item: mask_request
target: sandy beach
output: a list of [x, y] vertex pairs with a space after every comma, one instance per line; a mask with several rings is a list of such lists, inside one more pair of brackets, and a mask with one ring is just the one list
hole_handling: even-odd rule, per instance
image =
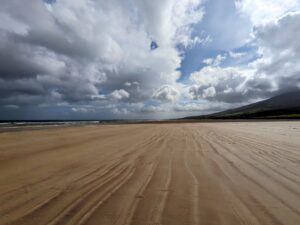
[[224, 123], [137, 124], [127, 125], [95, 125], [68, 127], [0, 133], [0, 225], [125, 225], [235, 225], [239, 224], [264, 225], [300, 225], [300, 122], [231, 122]]

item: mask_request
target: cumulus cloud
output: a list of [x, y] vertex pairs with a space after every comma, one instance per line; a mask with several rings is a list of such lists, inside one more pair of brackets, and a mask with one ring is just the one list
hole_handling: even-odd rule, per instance
[[[300, 46], [298, 41], [300, 37], [299, 31], [300, 23], [300, 11], [293, 13], [289, 13], [278, 19], [268, 23], [259, 25], [254, 28], [253, 34], [258, 46], [258, 50], [260, 57], [245, 66], [227, 67], [220, 67], [220, 57], [205, 59], [204, 62], [208, 65], [200, 70], [191, 74], [190, 78], [191, 84], [189, 91], [193, 99], [204, 99], [221, 102], [230, 103], [248, 102], [255, 101], [269, 97], [284, 92], [290, 91], [294, 89], [300, 88], [300, 69], [299, 65], [300, 57]], [[244, 53], [237, 53], [229, 52], [229, 57], [236, 58], [243, 57]]]
[[244, 97], [247, 93], [247, 90], [245, 88], [245, 84], [249, 78], [250, 75], [245, 71], [240, 70], [236, 68], [230, 67], [224, 68], [211, 66], [207, 66], [197, 72], [191, 74], [190, 80], [191, 80], [193, 85], [190, 87], [189, 91], [194, 99], [205, 99], [223, 102], [236, 102], [245, 101]]
[[176, 100], [179, 96], [180, 94], [178, 90], [176, 88], [169, 85], [165, 85], [156, 90], [154, 94], [153, 93], [153, 98], [158, 100], [162, 102], [172, 102]]
[[[300, 4], [298, 0], [233, 0], [228, 3], [220, 0], [211, 1], [193, 0], [134, 0], [130, 1], [114, 0], [109, 1], [101, 0], [60, 0], [52, 1], [32, 0], [22, 4], [20, 0], [2, 0], [0, 11], [0, 108], [8, 112], [25, 110], [43, 108], [59, 110], [60, 106], [64, 112], [90, 114], [97, 118], [99, 112], [103, 115], [124, 115], [153, 114], [191, 112], [216, 110], [268, 97], [278, 93], [300, 87], [300, 47], [299, 43], [300, 11]], [[189, 74], [182, 74], [182, 61], [190, 49], [204, 56], [196, 61], [203, 67], [188, 68]], [[249, 47], [255, 57], [247, 56]], [[204, 46], [198, 51], [199, 45], [209, 43]], [[203, 3], [208, 11], [205, 15]], [[245, 63], [240, 65], [232, 61]], [[204, 33], [207, 38], [200, 36]]]
[[[212, 104], [220, 104], [224, 109], [226, 106], [222, 104], [229, 104], [233, 107], [240, 104], [244, 104], [273, 96], [280, 93], [289, 91], [300, 88], [300, 69], [299, 65], [300, 57], [300, 46], [298, 41], [300, 37], [299, 29], [300, 25], [300, 11], [287, 13], [286, 12], [292, 9], [297, 9], [297, 5], [295, 1], [291, 1], [288, 6], [280, 7], [279, 2], [284, 3], [281, 1], [272, 1], [269, 8], [260, 1], [241, 1], [238, 9], [246, 13], [259, 13], [261, 17], [257, 22], [253, 19], [253, 38], [252, 42], [257, 46], [257, 54], [259, 57], [251, 61], [247, 64], [234, 66], [222, 66], [227, 56], [233, 59], [238, 59], [245, 56], [248, 53], [237, 51], [228, 51], [228, 54], [219, 54], [213, 58], [209, 58], [202, 60], [206, 65], [198, 71], [192, 73], [189, 79], [189, 92], [192, 99], [199, 101], [207, 100]], [[195, 103], [183, 104], [187, 108], [197, 108]], [[260, 4], [258, 7], [258, 12], [249, 8], [253, 7], [253, 5]], [[261, 7], [265, 6], [264, 12]], [[268, 17], [266, 11], [270, 13]]]
[[260, 46], [260, 53], [262, 54], [262, 58], [253, 63], [257, 70], [257, 74], [267, 78], [271, 84], [272, 82], [275, 88], [275, 89], [282, 92], [290, 90], [296, 87], [300, 88], [300, 68], [299, 64], [300, 56], [300, 45], [298, 41], [300, 37], [300, 35], [298, 31], [300, 26], [300, 11], [296, 13], [290, 13], [276, 21], [268, 24], [257, 27], [254, 32]]
[[125, 99], [129, 98], [130, 94], [126, 91], [123, 89], [119, 89], [121, 90], [116, 90], [111, 93], [110, 96], [112, 99], [119, 100]]
[[[0, 104], [27, 105], [58, 104], [90, 104], [95, 106], [106, 105], [112, 99], [129, 103], [143, 102], [151, 99], [157, 86], [174, 85], [180, 74], [176, 71], [180, 66], [181, 54], [177, 47], [179, 45], [187, 46], [195, 41], [198, 37], [191, 37], [192, 26], [202, 19], [203, 13], [200, 0], [184, 0], [179, 2], [174, 0], [154, 1], [146, 1], [135, 0], [130, 2], [117, 0], [109, 1], [81, 0], [49, 1], [33, 0], [23, 4], [18, 0], [5, 0], [1, 2], [0, 17], [0, 90], [1, 97]], [[159, 47], [151, 52], [150, 44], [154, 39]], [[173, 93], [165, 95], [168, 100]]]

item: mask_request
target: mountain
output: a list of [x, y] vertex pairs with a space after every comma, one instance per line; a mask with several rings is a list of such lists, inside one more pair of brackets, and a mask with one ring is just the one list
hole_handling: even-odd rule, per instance
[[248, 105], [233, 109], [228, 110], [221, 112], [208, 115], [200, 116], [187, 117], [183, 119], [249, 119], [272, 118], [300, 118], [300, 90], [286, 93], [278, 95], [269, 99]]

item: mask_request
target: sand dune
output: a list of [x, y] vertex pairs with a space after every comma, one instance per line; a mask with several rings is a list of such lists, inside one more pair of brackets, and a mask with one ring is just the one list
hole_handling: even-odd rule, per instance
[[77, 224], [94, 225], [164, 225], [257, 224], [266, 225], [271, 224], [294, 225], [300, 224], [300, 122], [267, 122], [255, 123], [240, 122], [235, 123], [156, 124], [138, 125], [116, 125], [73, 127], [0, 133], [0, 224], [31, 225], [73, 225]]

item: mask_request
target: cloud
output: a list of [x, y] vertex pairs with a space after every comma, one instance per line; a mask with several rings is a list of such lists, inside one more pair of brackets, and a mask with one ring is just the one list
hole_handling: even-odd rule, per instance
[[[0, 75], [1, 96], [0, 105], [50, 105], [57, 106], [63, 104], [74, 108], [73, 105], [84, 105], [88, 104], [96, 108], [102, 105], [107, 105], [111, 99], [117, 100], [125, 104], [142, 103], [152, 98], [153, 92], [157, 87], [167, 85], [173, 86], [181, 74], [176, 70], [180, 67], [181, 53], [176, 46], [180, 45], [187, 46], [195, 40], [191, 35], [193, 25], [201, 20], [204, 14], [200, 0], [184, 0], [179, 2], [175, 0], [153, 1], [132, 0], [132, 2], [95, 0], [87, 1], [82, 0], [48, 1], [32, 0], [24, 5], [16, 0], [5, 0], [1, 2], [0, 17]], [[154, 39], [158, 47], [154, 51], [150, 51], [150, 44]]]
[[159, 46], [166, 45], [173, 43], [180, 43], [186, 46], [192, 41], [191, 37], [191, 25], [198, 23], [202, 18], [204, 14], [200, 7], [199, 9], [201, 1], [193, 0], [184, 0], [180, 1], [170, 0], [163, 0], [165, 1], [157, 0], [150, 1], [144, 0], [135, 0], [133, 1], [136, 7], [137, 5], [138, 14], [138, 18], [142, 21], [145, 28], [150, 34]]
[[194, 102], [178, 103], [174, 106], [174, 111], [179, 112], [187, 112], [192, 113], [196, 115], [199, 115], [199, 113], [203, 114], [207, 114], [212, 112], [219, 111], [225, 108], [229, 107], [229, 104], [223, 103], [214, 102], [206, 101], [202, 102], [204, 101], [199, 102], [198, 100], [198, 102]]
[[[190, 78], [192, 85], [189, 89], [190, 94], [192, 95], [193, 99], [205, 99], [213, 101], [217, 101], [231, 103], [246, 101], [250, 97], [245, 85], [248, 80], [252, 76], [248, 71], [244, 71], [240, 69], [232, 67], [222, 68], [220, 67], [208, 66], [203, 68], [199, 71], [191, 74]], [[247, 98], [244, 97], [247, 96]]]
[[239, 12], [248, 16], [249, 16], [254, 26], [263, 25], [274, 21], [286, 14], [286, 13], [296, 11], [300, 9], [300, 2], [297, 0], [263, 0], [265, 1], [257, 0], [235, 0], [235, 3], [237, 8]]
[[197, 30], [199, 33], [203, 32], [209, 36], [211, 41], [207, 45], [212, 50], [230, 51], [229, 50], [243, 46], [246, 41], [250, 38], [251, 28], [251, 22], [249, 18], [244, 13], [240, 13], [236, 8], [235, 0], [210, 0], [205, 2], [205, 8], [206, 12], [202, 22]]
[[203, 90], [203, 96], [202, 94], [203, 98], [210, 98], [215, 96], [216, 95], [216, 91], [214, 87], [209, 87]]
[[246, 56], [247, 53], [245, 52], [236, 52], [230, 51], [228, 52], [230, 57], [234, 59], [242, 58], [242, 57]]
[[[300, 88], [300, 68], [299, 64], [300, 58], [300, 45], [298, 41], [300, 37], [298, 30], [300, 26], [300, 12], [290, 13], [282, 17], [275, 21], [265, 24], [257, 26], [254, 30], [253, 34], [258, 44], [260, 57], [247, 65], [242, 67], [220, 67], [219, 54], [216, 58], [206, 59], [208, 65], [200, 70], [191, 74], [190, 78], [191, 84], [189, 91], [194, 99], [204, 99], [221, 102], [231, 103], [246, 102], [250, 102], [276, 95], [282, 92], [286, 92], [295, 89]], [[240, 54], [229, 52], [229, 56], [234, 58], [241, 57]]]
[[[142, 117], [143, 113], [154, 115], [155, 113], [174, 116], [178, 113], [216, 110], [269, 97], [275, 94], [300, 87], [300, 47], [299, 43], [300, 11], [300, 3], [296, 0], [268, 0], [264, 1], [236, 0], [226, 2], [219, 0], [204, 1], [198, 0], [158, 0], [106, 1], [102, 0], [54, 1], [31, 0], [22, 5], [19, 0], [2, 0], [0, 11], [0, 107], [8, 113], [14, 110], [22, 117], [22, 112], [31, 115], [30, 110], [37, 115], [39, 110], [47, 115], [46, 109], [54, 115], [65, 113], [90, 115], [95, 118], [100, 115], [104, 117], [123, 115], [128, 116]], [[188, 73], [181, 78], [182, 64], [189, 50], [201, 55], [184, 64], [190, 65], [196, 62], [197, 66], [187, 69]]]
[[269, 81], [274, 87], [276, 91], [281, 92], [287, 91], [300, 86], [300, 68], [299, 64], [300, 58], [300, 45], [298, 41], [300, 37], [298, 30], [300, 26], [300, 11], [295, 13], [290, 13], [282, 17], [277, 21], [256, 27], [254, 31], [255, 35], [260, 46], [259, 50], [262, 57], [253, 63], [257, 70], [256, 74], [269, 80]]
[[153, 93], [153, 98], [158, 100], [162, 102], [173, 102], [178, 98], [180, 94], [178, 90], [176, 88], [169, 85], [165, 85], [156, 90], [154, 94]]
[[214, 58], [207, 58], [202, 61], [202, 62], [208, 65], [209, 65], [213, 64], [214, 60]]
[[219, 66], [222, 62], [222, 61], [226, 60], [227, 56], [228, 55], [223, 54], [219, 54], [214, 58], [207, 58], [202, 61], [204, 63], [208, 65]]
[[83, 113], [88, 113], [96, 111], [94, 109], [87, 106], [83, 107], [73, 107], [70, 109], [74, 112]]
[[165, 110], [160, 106], [155, 106], [149, 105], [151, 106], [143, 106], [145, 107], [141, 108], [141, 112], [144, 113], [153, 113], [164, 112]]
[[11, 109], [19, 109], [19, 106], [15, 105], [5, 105], [4, 108]]
[[114, 91], [110, 94], [111, 98], [117, 100], [128, 99], [130, 95], [128, 92], [123, 89], [119, 89], [121, 90], [116, 90]]

